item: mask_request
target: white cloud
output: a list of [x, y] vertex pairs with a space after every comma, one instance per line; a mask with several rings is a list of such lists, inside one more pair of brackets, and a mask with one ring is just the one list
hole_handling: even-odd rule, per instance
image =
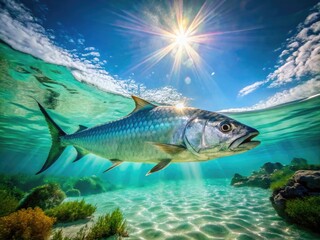
[[[308, 27], [304, 27], [297, 35], [290, 40], [287, 46], [289, 49], [290, 54], [287, 54], [287, 59], [281, 59], [283, 63], [281, 66], [276, 69], [273, 73], [269, 74], [267, 79], [271, 81], [270, 87], [278, 87], [290, 82], [295, 81], [299, 81], [303, 78], [309, 76], [317, 76], [320, 72], [319, 50], [320, 46], [320, 19]], [[281, 54], [279, 58], [283, 57]]]
[[297, 86], [281, 92], [279, 92], [274, 95], [266, 100], [261, 102], [254, 106], [259, 109], [264, 108], [265, 108], [281, 104], [297, 100], [307, 98], [309, 97], [320, 93], [320, 78], [314, 78], [301, 84]]
[[319, 18], [319, 13], [317, 12], [313, 12], [315, 13], [310, 14], [306, 19], [304, 23], [305, 25], [309, 25], [310, 24]]
[[250, 85], [245, 87], [239, 91], [238, 96], [241, 97], [246, 95], [252, 92], [258, 88], [266, 83], [266, 81], [260, 81], [256, 82]]
[[279, 63], [281, 64], [275, 71], [271, 73], [267, 76], [267, 80], [271, 82], [269, 86], [270, 88], [282, 86], [290, 82], [302, 80], [305, 77], [310, 77], [318, 75], [320, 73], [319, 58], [318, 50], [320, 46], [320, 16], [319, 12], [320, 8], [320, 3], [318, 3], [303, 23], [298, 26], [297, 34], [287, 40], [287, 43], [285, 48], [279, 57]]
[[85, 41], [85, 39], [81, 38], [77, 40], [78, 44], [83, 45]]
[[91, 52], [87, 53], [81, 54], [83, 56], [91, 56], [100, 57], [100, 53], [98, 52]]
[[256, 90], [265, 84], [270, 88], [277, 88], [293, 82], [299, 83], [320, 75], [320, 13], [319, 15], [320, 7], [320, 2], [311, 9], [311, 13], [306, 17], [305, 21], [298, 26], [295, 35], [287, 39], [285, 46], [278, 58], [278, 63], [275, 67], [274, 71], [268, 74], [266, 80], [256, 82], [240, 90], [238, 96], [244, 96]]
[[94, 51], [96, 49], [93, 47], [87, 47], [83, 50], [90, 51]]
[[289, 44], [288, 43], [288, 47], [291, 49], [289, 50], [292, 50], [299, 47], [299, 42], [295, 41]]
[[[17, 50], [30, 54], [47, 62], [68, 67], [71, 71], [73, 75], [77, 80], [89, 83], [103, 90], [110, 92], [127, 96], [132, 94], [141, 96], [153, 101], [174, 104], [180, 101], [184, 97], [173, 88], [167, 87], [159, 89], [146, 89], [144, 85], [138, 84], [132, 80], [117, 80], [108, 74], [107, 70], [102, 70], [103, 61], [101, 62], [94, 58], [93, 61], [87, 59], [83, 59], [72, 50], [69, 51], [58, 46], [50, 38], [48, 33], [40, 24], [38, 20], [34, 18], [30, 12], [23, 4], [11, 0], [7, 0], [3, 3], [4, 7], [0, 9], [0, 38]], [[91, 51], [89, 55], [96, 57], [101, 55], [97, 52], [91, 52], [96, 49], [89, 47], [84, 50]], [[84, 45], [85, 39], [82, 38], [75, 40], [80, 44]]]
[[251, 107], [243, 108], [238, 108], [223, 110], [220, 112], [237, 112], [250, 111], [268, 108], [293, 101], [299, 100], [311, 97], [311, 96], [318, 95], [320, 94], [320, 77], [316, 77], [299, 85], [295, 87], [277, 93], [270, 97], [266, 100], [262, 101], [255, 105]]

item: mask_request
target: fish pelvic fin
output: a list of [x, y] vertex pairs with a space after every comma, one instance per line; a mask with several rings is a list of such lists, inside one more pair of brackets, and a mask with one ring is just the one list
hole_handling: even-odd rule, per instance
[[116, 159], [111, 159], [110, 161], [112, 162], [112, 166], [110, 166], [106, 171], [105, 169], [104, 173], [107, 172], [123, 163], [123, 161]]
[[81, 148], [74, 146], [75, 150], [76, 148], [77, 154], [77, 155], [73, 162], [76, 162], [88, 154], [89, 153], [85, 150]]
[[66, 147], [61, 144], [60, 136], [61, 137], [66, 135], [66, 134], [54, 121], [49, 115], [42, 105], [38, 102], [37, 101], [38, 107], [39, 105], [40, 110], [44, 116], [47, 123], [52, 140], [52, 143], [49, 154], [46, 161], [40, 170], [35, 174], [39, 174], [41, 173], [50, 167], [59, 157], [62, 153]]
[[147, 176], [153, 173], [161, 170], [168, 166], [172, 159], [164, 159], [162, 160], [147, 173], [146, 176]]

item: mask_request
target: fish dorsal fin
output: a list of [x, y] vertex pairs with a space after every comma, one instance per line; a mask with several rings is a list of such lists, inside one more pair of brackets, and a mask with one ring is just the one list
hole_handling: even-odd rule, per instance
[[88, 127], [81, 125], [79, 125], [79, 128], [76, 132], [76, 133], [84, 130], [88, 128]]
[[186, 148], [185, 147], [181, 145], [167, 144], [153, 142], [149, 142], [158, 149], [170, 155], [173, 155], [181, 153], [181, 152], [186, 150]]
[[153, 108], [157, 106], [143, 99], [136, 96], [132, 96], [134, 95], [131, 96], [135, 103], [135, 109], [131, 112], [133, 113], [138, 111], [142, 109], [149, 108]]

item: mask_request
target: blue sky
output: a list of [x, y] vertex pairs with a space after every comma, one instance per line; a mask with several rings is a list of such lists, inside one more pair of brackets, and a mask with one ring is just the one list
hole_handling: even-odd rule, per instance
[[[78, 80], [89, 82], [105, 90], [126, 95], [131, 93], [140, 95], [150, 100], [172, 103], [184, 97], [191, 99], [189, 105], [212, 110], [235, 108], [264, 108], [320, 93], [319, 75], [320, 71], [320, 3], [312, 0], [307, 1], [293, 0], [271, 1], [246, 0], [238, 1], [124, 1], [65, 1], [59, 4], [55, 1], [9, 1], [5, 0], [0, 15], [1, 28], [0, 38], [15, 48], [41, 58], [46, 61], [67, 66]], [[197, 15], [203, 20], [194, 29], [194, 35], [182, 34], [187, 38], [185, 45], [177, 44], [175, 39], [162, 34], [164, 30], [172, 34], [178, 21], [177, 15], [181, 16], [184, 34]], [[161, 59], [152, 58], [156, 61], [144, 61], [156, 51], [171, 44], [173, 48]], [[188, 55], [186, 44], [197, 53], [196, 57]], [[182, 62], [173, 68], [175, 59]], [[177, 57], [178, 47], [181, 47], [181, 56]], [[194, 42], [192, 37], [202, 35]]]

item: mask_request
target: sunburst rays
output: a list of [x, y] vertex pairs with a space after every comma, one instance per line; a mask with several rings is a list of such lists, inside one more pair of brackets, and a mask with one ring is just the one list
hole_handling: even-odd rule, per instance
[[116, 25], [117, 26], [130, 31], [140, 32], [161, 39], [163, 46], [154, 50], [133, 66], [129, 71], [133, 71], [140, 67], [144, 70], [148, 70], [150, 69], [161, 61], [167, 56], [171, 56], [172, 66], [169, 76], [179, 75], [182, 65], [186, 65], [198, 74], [204, 73], [204, 62], [197, 50], [199, 45], [208, 43], [214, 35], [214, 33], [204, 33], [205, 24], [209, 22], [212, 17], [210, 14], [210, 9], [206, 1], [195, 14], [189, 11], [184, 11], [183, 2], [182, 0], [177, 1], [173, 1], [166, 9], [170, 9], [170, 11], [163, 10], [164, 14], [159, 11], [160, 14], [156, 15], [149, 15], [145, 18], [126, 12], [121, 17], [126, 21]]

